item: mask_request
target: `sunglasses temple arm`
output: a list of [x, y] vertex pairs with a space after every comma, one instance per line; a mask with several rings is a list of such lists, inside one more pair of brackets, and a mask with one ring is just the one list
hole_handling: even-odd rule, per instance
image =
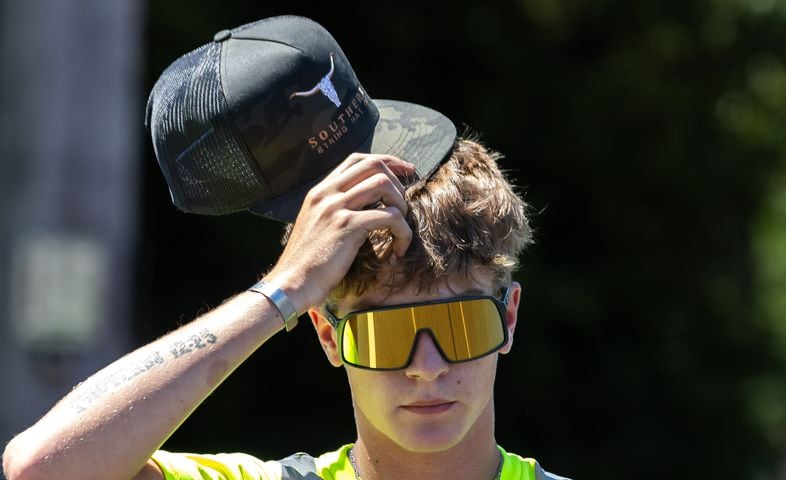
[[509, 286], [505, 291], [504, 296], [501, 303], [507, 307], [510, 297], [511, 289]]
[[330, 324], [335, 328], [338, 328], [340, 321], [328, 308], [322, 308], [323, 311]]

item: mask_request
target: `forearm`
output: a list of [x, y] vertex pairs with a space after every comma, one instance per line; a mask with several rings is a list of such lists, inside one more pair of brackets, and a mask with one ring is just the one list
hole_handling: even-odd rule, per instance
[[65, 397], [44, 417], [9, 443], [4, 456], [4, 467], [9, 478], [110, 478], [127, 479], [133, 477], [162, 443], [223, 380], [257, 348], [282, 327], [281, 319], [276, 309], [260, 294], [245, 291], [202, 317], [114, 362], [79, 385]]

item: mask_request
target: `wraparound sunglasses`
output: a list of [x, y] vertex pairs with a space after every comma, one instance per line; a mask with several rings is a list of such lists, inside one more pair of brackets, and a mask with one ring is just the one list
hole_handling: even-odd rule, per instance
[[354, 311], [339, 319], [330, 310], [324, 309], [328, 320], [337, 331], [339, 353], [344, 363], [356, 367], [374, 370], [395, 370], [407, 367], [412, 359], [418, 335], [428, 331], [445, 360], [450, 363], [457, 363], [471, 361], [498, 351], [508, 341], [508, 332], [504, 321], [506, 308], [509, 300], [510, 287], [506, 287], [502, 300], [486, 295], [464, 296], [448, 299], [390, 306]]

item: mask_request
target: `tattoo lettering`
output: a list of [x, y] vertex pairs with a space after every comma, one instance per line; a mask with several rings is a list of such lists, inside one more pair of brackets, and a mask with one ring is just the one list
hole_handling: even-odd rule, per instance
[[157, 350], [146, 357], [137, 362], [120, 368], [107, 374], [94, 382], [88, 380], [92, 385], [84, 385], [88, 389], [79, 395], [70, 402], [70, 406], [75, 410], [80, 413], [86, 410], [89, 405], [109, 391], [113, 390], [141, 374], [148, 371], [157, 365], [165, 364], [165, 360]]
[[[84, 411], [94, 402], [105, 394], [127, 383], [134, 378], [150, 370], [158, 365], [164, 364], [166, 360], [159, 352], [155, 351], [139, 361], [122, 366], [115, 370], [109, 372], [102, 377], [88, 380], [86, 384], [80, 384], [76, 388], [86, 388], [86, 392], [80, 392], [69, 404], [73, 409], [80, 413]], [[174, 360], [196, 350], [205, 348], [216, 343], [219, 338], [205, 328], [197, 334], [189, 336], [186, 340], [179, 340], [174, 342], [169, 350]]]
[[174, 358], [178, 358], [189, 353], [191, 353], [198, 349], [202, 349], [217, 342], [217, 337], [206, 329], [204, 329], [196, 335], [191, 335], [186, 341], [177, 341], [173, 343], [170, 351]]

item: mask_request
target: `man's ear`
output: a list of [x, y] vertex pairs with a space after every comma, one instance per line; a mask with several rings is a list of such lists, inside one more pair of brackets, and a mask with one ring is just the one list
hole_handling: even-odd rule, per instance
[[508, 342], [500, 349], [500, 353], [505, 354], [509, 353], [512, 347], [514, 334], [517, 323], [517, 316], [522, 290], [521, 285], [517, 282], [513, 282], [510, 287], [507, 307], [505, 311], [505, 325], [508, 331]]
[[324, 315], [316, 309], [308, 309], [308, 313], [316, 332], [321, 345], [329, 361], [333, 366], [338, 367], [342, 365], [337, 346], [336, 331]]

